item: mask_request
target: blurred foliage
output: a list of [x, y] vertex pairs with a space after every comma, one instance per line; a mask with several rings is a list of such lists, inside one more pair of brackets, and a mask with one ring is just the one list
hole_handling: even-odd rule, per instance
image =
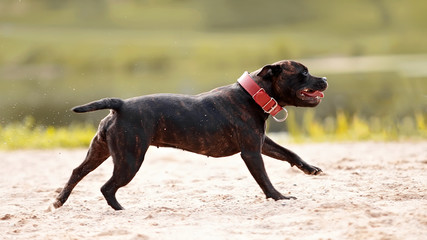
[[[423, 114], [419, 113], [412, 117], [408, 116], [400, 120], [384, 119], [377, 117], [372, 117], [369, 119], [364, 119], [357, 116], [350, 117], [342, 112], [337, 112], [335, 116], [330, 116], [322, 121], [315, 119], [313, 110], [304, 111], [303, 122], [297, 122], [292, 110], [287, 121], [289, 129], [288, 133], [272, 134], [274, 139], [282, 143], [291, 142], [295, 143], [332, 141], [364, 141], [368, 140], [379, 141], [417, 141], [427, 139], [427, 128], [426, 124], [427, 120]], [[68, 126], [44, 126], [36, 125], [33, 117], [26, 117], [22, 122], [18, 122], [4, 126], [0, 126], [0, 150], [29, 149], [65, 148], [88, 147], [88, 146], [96, 131], [92, 124], [72, 124]]]
[[356, 115], [350, 116], [339, 110], [335, 116], [329, 116], [322, 121], [314, 118], [314, 110], [304, 112], [303, 122], [297, 122], [293, 116], [288, 121], [290, 140], [295, 142], [318, 141], [363, 141], [367, 140], [382, 141], [420, 140], [427, 139], [427, 131], [425, 115], [417, 113], [413, 116], [407, 116], [402, 119], [396, 120], [388, 118], [372, 117], [368, 119], [363, 118]]
[[[425, 68], [427, 61], [427, 15], [423, 12], [427, 7], [427, 2], [418, 0], [398, 1], [374, 0], [345, 1], [279, 0], [274, 1], [180, 0], [37, 0], [1, 0], [0, 5], [0, 123], [3, 129], [23, 120], [27, 116], [34, 116], [36, 125], [53, 126], [63, 126], [75, 122], [87, 124], [97, 122], [107, 111], [79, 115], [70, 113], [69, 108], [99, 98], [111, 96], [124, 98], [151, 93], [170, 92], [194, 94], [226, 84], [233, 84], [244, 70], [253, 71], [268, 63], [283, 59], [298, 59], [316, 69], [312, 74], [327, 76], [330, 84], [325, 100], [315, 109], [292, 109], [292, 116], [299, 127], [312, 124], [312, 130], [301, 129], [303, 134], [313, 136], [333, 132], [345, 131], [355, 124], [365, 131], [390, 123], [393, 128], [424, 125], [427, 118], [427, 72]], [[350, 71], [340, 63], [326, 69], [316, 68], [316, 64], [335, 56], [353, 58], [378, 55], [402, 58], [401, 62], [364, 61], [370, 69], [358, 72]], [[280, 124], [270, 121], [269, 126], [270, 131], [292, 130], [291, 123]], [[388, 65], [380, 68], [374, 68], [382, 64]]]
[[56, 127], [52, 126], [44, 127], [36, 125], [33, 117], [26, 117], [22, 122], [18, 122], [2, 127], [0, 125], [0, 149], [6, 149], [10, 150], [14, 149], [33, 148], [68, 148], [88, 146], [94, 135], [96, 129], [90, 124], [75, 124], [65, 127]]

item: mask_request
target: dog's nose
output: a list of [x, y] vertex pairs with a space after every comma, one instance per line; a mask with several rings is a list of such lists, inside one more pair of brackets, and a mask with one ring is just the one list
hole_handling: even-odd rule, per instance
[[327, 78], [326, 77], [322, 77], [322, 80], [327, 81]]

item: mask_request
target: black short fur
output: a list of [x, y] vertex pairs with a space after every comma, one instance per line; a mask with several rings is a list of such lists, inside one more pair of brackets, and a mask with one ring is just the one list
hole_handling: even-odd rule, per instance
[[[115, 194], [119, 188], [129, 183], [138, 171], [145, 157], [146, 151], [150, 145], [161, 147], [174, 147], [209, 156], [220, 157], [232, 155], [239, 152], [250, 172], [267, 197], [277, 200], [295, 198], [283, 195], [274, 188], [267, 175], [262, 158], [262, 154], [287, 162], [297, 167], [307, 174], [319, 174], [322, 170], [303, 161], [298, 155], [276, 143], [265, 135], [265, 125], [268, 115], [255, 102], [252, 98], [237, 82], [208, 92], [193, 96], [174, 94], [158, 94], [138, 97], [125, 100], [113, 98], [107, 98], [74, 108], [73, 110], [80, 113], [102, 109], [112, 109], [109, 115], [102, 120], [97, 133], [92, 140], [86, 157], [82, 164], [74, 169], [70, 178], [56, 199], [54, 206], [59, 207], [63, 205], [79, 181], [111, 156], [114, 164], [113, 176], [102, 186], [101, 190], [108, 204], [113, 208], [117, 210], [123, 209], [116, 199]], [[314, 107], [320, 102], [319, 98], [310, 96], [310, 93], [324, 91], [327, 87], [326, 79], [315, 77], [309, 74], [306, 67], [299, 63], [291, 61], [281, 61], [262, 68], [250, 74], [256, 83], [263, 88], [270, 96], [275, 98], [281, 106], [291, 105], [295, 106]]]

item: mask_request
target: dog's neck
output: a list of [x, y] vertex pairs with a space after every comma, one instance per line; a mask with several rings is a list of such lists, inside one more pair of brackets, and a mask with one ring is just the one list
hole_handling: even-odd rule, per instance
[[263, 88], [268, 95], [278, 100], [273, 91], [271, 82], [270, 84], [267, 82], [272, 80], [266, 80], [259, 76], [258, 75], [261, 70], [262, 69], [260, 69], [253, 72], [249, 73], [250, 76], [253, 80], [259, 87]]
[[[238, 80], [239, 83], [245, 90], [264, 111], [266, 113], [272, 115], [275, 120], [279, 122], [286, 120], [287, 116], [287, 110], [283, 108], [278, 104], [277, 100], [268, 93], [262, 86], [265, 81], [259, 77], [257, 77], [258, 81], [255, 81], [252, 75], [247, 72], [245, 72]], [[276, 115], [283, 110], [286, 115], [282, 118], [277, 118]], [[261, 79], [261, 81], [258, 80]], [[264, 86], [267, 87], [269, 86]]]
[[267, 93], [272, 97], [277, 100], [280, 106], [283, 107], [290, 106], [294, 106], [294, 105], [289, 103], [289, 102], [284, 101], [273, 89], [276, 80], [275, 80], [273, 76], [271, 76], [267, 79], [265, 79], [259, 75], [262, 70], [263, 69], [259, 69], [255, 71], [250, 73], [250, 75], [255, 82], [262, 88], [264, 88]]

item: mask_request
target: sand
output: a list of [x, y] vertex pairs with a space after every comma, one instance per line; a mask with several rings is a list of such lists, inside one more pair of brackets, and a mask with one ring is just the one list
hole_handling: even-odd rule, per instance
[[323, 169], [325, 174], [318, 176], [309, 176], [283, 162], [264, 157], [267, 171], [275, 187], [284, 194], [291, 194], [299, 199], [279, 201], [267, 200], [249, 173], [239, 155], [225, 158], [209, 158], [179, 150], [150, 148], [141, 169], [133, 181], [117, 193], [118, 200], [127, 210], [115, 211], [107, 205], [99, 190], [112, 173], [112, 160], [108, 160], [79, 183], [63, 207], [55, 210], [50, 207], [60, 188], [65, 184], [73, 168], [80, 164], [86, 153], [86, 149], [68, 150], [61, 149], [47, 150], [0, 151], [0, 239], [264, 239], [427, 239], [427, 141], [421, 142], [377, 143], [372, 142], [304, 144], [300, 145], [287, 144], [288, 148], [296, 152], [308, 162]]

